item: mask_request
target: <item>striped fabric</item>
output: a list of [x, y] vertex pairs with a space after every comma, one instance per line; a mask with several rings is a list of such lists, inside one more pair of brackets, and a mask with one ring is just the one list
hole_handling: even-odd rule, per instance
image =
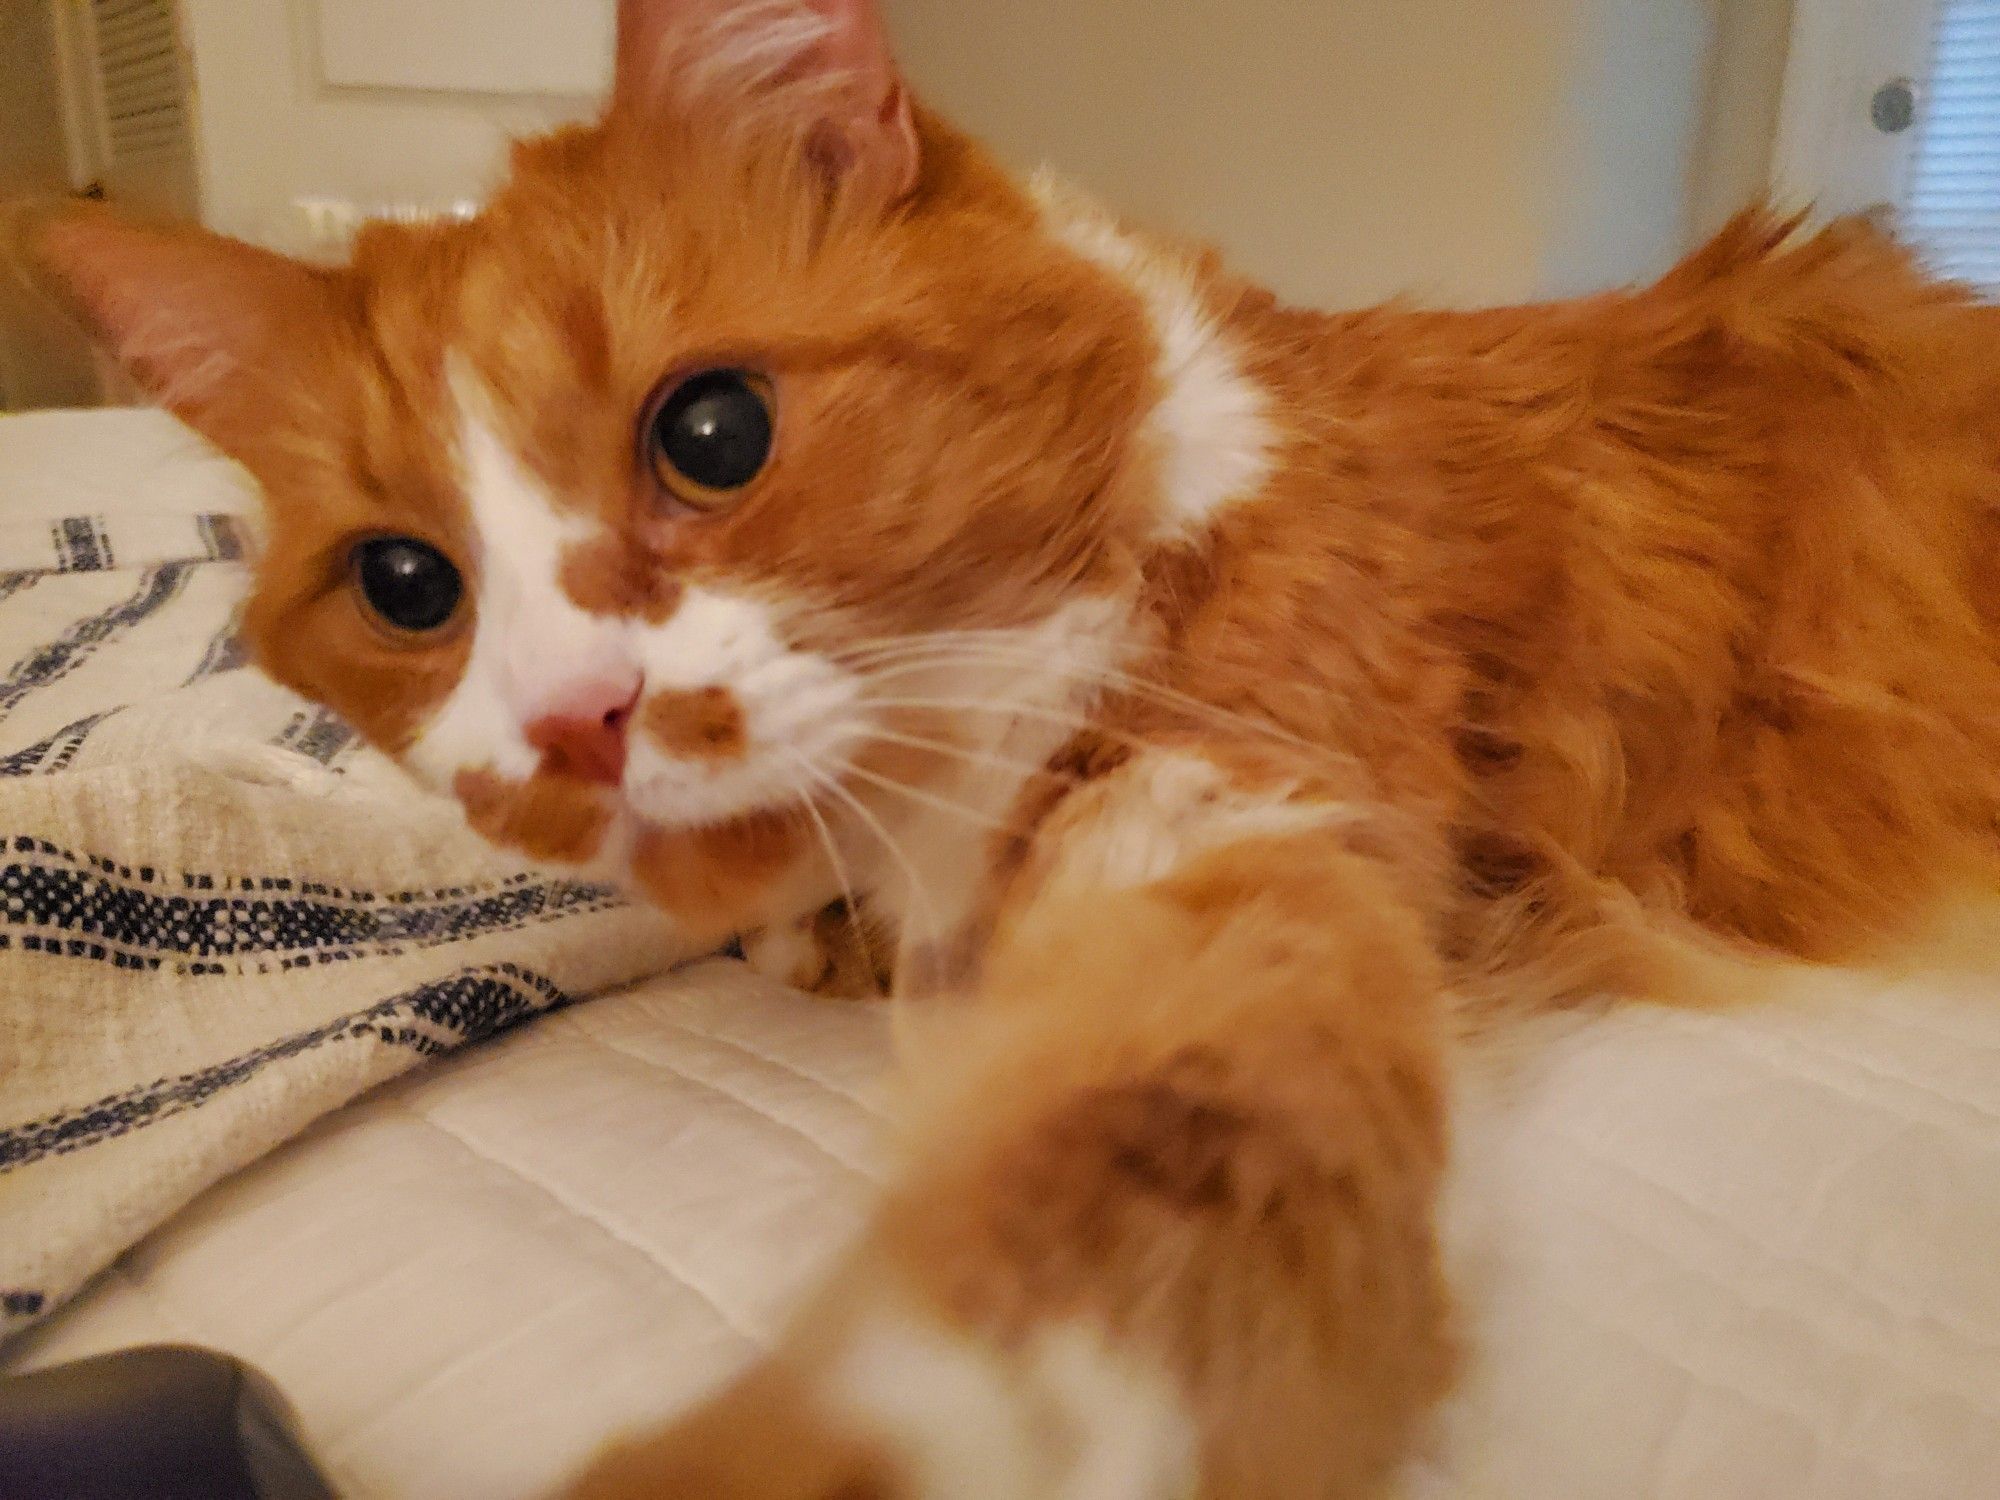
[[[655, 971], [677, 955], [660, 922], [605, 890], [502, 862], [466, 833], [452, 810], [417, 793], [333, 716], [280, 690], [243, 666], [232, 623], [248, 546], [241, 482], [156, 413], [0, 418], [0, 850], [0, 1338], [36, 1320], [202, 1189], [368, 1087], [552, 1008]], [[119, 494], [96, 446], [129, 441], [147, 485]], [[71, 513], [49, 509], [49, 465], [73, 464], [88, 503]], [[33, 484], [22, 477], [24, 447], [39, 452]]]

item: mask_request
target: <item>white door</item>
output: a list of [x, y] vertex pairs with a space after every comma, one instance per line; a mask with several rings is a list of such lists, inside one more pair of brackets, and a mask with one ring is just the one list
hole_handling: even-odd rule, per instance
[[199, 216], [199, 189], [195, 161], [192, 74], [173, 0], [67, 0], [65, 11], [81, 66], [76, 69], [85, 139], [82, 143], [96, 187], [108, 198], [159, 215], [192, 219]]

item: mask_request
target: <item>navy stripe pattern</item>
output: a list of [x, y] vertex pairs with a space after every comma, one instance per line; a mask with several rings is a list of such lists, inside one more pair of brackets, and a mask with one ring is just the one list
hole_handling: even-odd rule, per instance
[[[345, 722], [247, 673], [231, 602], [245, 553], [249, 531], [236, 517], [109, 508], [110, 514], [0, 522], [0, 677], [0, 788], [18, 797], [0, 828], [0, 1078], [15, 1026], [29, 1040], [27, 1089], [0, 1083], [0, 1194], [10, 1206], [0, 1227], [0, 1339], [45, 1317], [152, 1224], [133, 1221], [134, 1206], [181, 1201], [210, 1182], [220, 1156], [162, 1154], [147, 1129], [165, 1119], [238, 1161], [276, 1144], [287, 1128], [431, 1057], [483, 1039], [593, 989], [638, 978], [649, 966], [651, 926], [612, 889], [533, 871], [496, 878], [470, 846], [464, 884], [417, 888], [400, 840], [351, 820], [396, 816], [402, 804], [356, 806], [327, 772], [389, 773]], [[303, 831], [371, 850], [381, 881], [353, 887], [267, 872], [290, 864], [291, 841], [262, 838], [252, 786], [288, 789], [302, 819], [323, 799], [325, 823]], [[141, 778], [167, 799], [156, 825], [112, 818], [157, 863], [128, 865], [106, 854], [86, 769], [103, 769], [107, 788]], [[68, 773], [42, 797], [27, 778]], [[205, 822], [210, 795], [226, 825]], [[558, 924], [582, 919], [584, 937]]]
[[44, 1158], [77, 1151], [195, 1108], [220, 1093], [248, 1081], [272, 1064], [341, 1041], [365, 1041], [408, 1049], [428, 1057], [494, 1036], [532, 1016], [570, 1003], [570, 998], [543, 975], [513, 965], [502, 964], [462, 971], [445, 979], [421, 985], [366, 1009], [201, 1070], [155, 1081], [45, 1118], [0, 1131], [0, 1175]]
[[79, 856], [41, 839], [15, 837], [0, 868], [0, 951], [11, 948], [136, 970], [162, 970], [197, 976], [281, 971], [462, 942], [619, 905], [621, 900], [611, 888], [521, 876], [483, 888], [353, 894], [276, 877], [185, 875], [178, 890], [150, 868], [134, 869], [97, 856]]
[[[201, 563], [237, 563], [247, 555], [246, 527], [238, 516], [206, 512], [192, 517], [194, 542], [178, 544], [188, 554], [143, 573], [136, 594], [103, 611], [76, 621], [22, 659], [0, 686], [0, 720], [38, 689], [53, 686], [99, 650], [154, 616], [180, 592]], [[73, 516], [49, 522], [52, 566], [45, 569], [0, 573], [0, 601], [50, 575], [112, 571], [119, 563], [114, 528], [101, 517]], [[123, 704], [80, 717], [39, 741], [0, 756], [0, 777], [53, 774], [70, 768], [96, 730], [122, 710]], [[354, 731], [325, 709], [297, 713], [271, 736], [269, 743], [301, 754], [328, 768], [360, 742]], [[245, 666], [248, 658], [233, 617], [214, 630], [202, 655], [180, 684], [185, 687]]]
[[239, 668], [247, 663], [247, 656], [235, 621], [231, 620], [213, 636], [202, 658], [191, 672], [183, 685], [190, 685], [221, 673]]
[[79, 621], [17, 663], [4, 684], [0, 684], [0, 718], [11, 713], [28, 695], [67, 676], [110, 640], [144, 621], [174, 598], [185, 585], [196, 563], [169, 563], [144, 574], [135, 593], [117, 605]]
[[283, 747], [293, 750], [324, 765], [331, 765], [335, 758], [356, 740], [355, 732], [336, 716], [324, 708], [318, 708], [295, 716], [275, 742]]
[[98, 712], [72, 722], [56, 733], [18, 751], [0, 757], [0, 777], [52, 774], [66, 769], [80, 752], [91, 733], [102, 723], [116, 714], [119, 710], [111, 709]]
[[53, 548], [57, 561], [57, 572], [102, 571], [115, 566], [115, 555], [102, 518], [77, 516], [58, 519], [54, 524], [52, 538]]
[[246, 553], [242, 521], [237, 516], [221, 513], [206, 513], [196, 517], [197, 532], [206, 550], [206, 561], [233, 562], [242, 560]]
[[20, 571], [9, 576], [91, 573], [172, 562], [240, 563], [249, 553], [247, 528], [241, 517], [227, 513], [196, 513], [183, 516], [156, 514], [114, 519], [101, 515], [73, 515], [7, 527], [0, 545], [8, 569]]

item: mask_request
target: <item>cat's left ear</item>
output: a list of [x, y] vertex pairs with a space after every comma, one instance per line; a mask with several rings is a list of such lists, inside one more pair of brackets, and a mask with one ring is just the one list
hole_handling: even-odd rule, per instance
[[338, 322], [335, 274], [193, 226], [144, 224], [92, 207], [59, 209], [23, 219], [14, 227], [23, 263], [37, 282], [75, 315], [147, 393], [233, 455], [243, 457], [268, 426], [275, 405], [307, 383], [318, 336]]
[[888, 205], [914, 192], [921, 172], [921, 148], [910, 94], [895, 61], [878, 0], [619, 0], [613, 113], [640, 117], [695, 101], [746, 111], [790, 113], [789, 122], [822, 167], [846, 186]]

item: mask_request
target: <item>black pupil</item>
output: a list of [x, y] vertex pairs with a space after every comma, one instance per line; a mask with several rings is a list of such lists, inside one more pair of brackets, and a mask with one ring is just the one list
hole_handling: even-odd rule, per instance
[[390, 624], [408, 631], [430, 631], [446, 623], [456, 611], [463, 590], [459, 574], [453, 564], [433, 547], [411, 538], [389, 537], [364, 542], [356, 552], [356, 566], [361, 588], [371, 607]]
[[654, 419], [652, 439], [657, 454], [679, 474], [695, 484], [711, 490], [733, 490], [748, 484], [764, 468], [772, 445], [772, 418], [765, 402], [741, 371], [721, 370], [698, 375], [681, 385], [665, 402]]

